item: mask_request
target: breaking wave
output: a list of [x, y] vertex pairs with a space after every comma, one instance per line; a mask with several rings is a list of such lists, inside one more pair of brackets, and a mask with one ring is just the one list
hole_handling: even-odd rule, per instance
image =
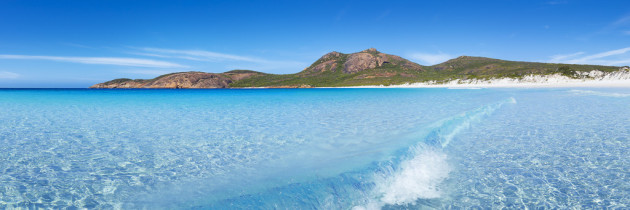
[[448, 155], [441, 150], [450, 144], [457, 134], [482, 120], [504, 105], [517, 103], [513, 97], [472, 110], [438, 121], [410, 135], [417, 141], [410, 147], [397, 151], [387, 160], [373, 163], [362, 170], [346, 172], [332, 177], [316, 179], [308, 182], [296, 183], [274, 188], [261, 192], [240, 196], [206, 204], [195, 206], [202, 208], [285, 208], [289, 209], [310, 207], [316, 209], [344, 209], [350, 207], [354, 209], [379, 209], [389, 205], [394, 206], [399, 205], [403, 206], [416, 204], [421, 199], [436, 199], [442, 196], [440, 185], [448, 176], [452, 169], [448, 162]]
[[[377, 209], [385, 205], [401, 205], [414, 204], [419, 199], [431, 199], [438, 198], [442, 195], [439, 186], [443, 180], [447, 178], [452, 169], [448, 162], [448, 158], [445, 152], [440, 151], [451, 143], [454, 137], [462, 131], [468, 128], [473, 124], [481, 121], [484, 117], [488, 116], [505, 104], [516, 104], [515, 98], [510, 98], [493, 104], [487, 105], [434, 123], [426, 128], [418, 144], [410, 148], [406, 156], [402, 157], [400, 163], [392, 165], [387, 170], [383, 170], [379, 173], [375, 174], [375, 192], [374, 196], [365, 208], [368, 209]], [[357, 206], [358, 210], [365, 207]]]
[[452, 169], [447, 161], [447, 154], [429, 147], [421, 146], [414, 149], [417, 154], [412, 158], [401, 163], [398, 169], [394, 170], [387, 176], [378, 178], [376, 189], [378, 193], [381, 194], [380, 201], [386, 204], [397, 205], [403, 205], [413, 203], [419, 198], [426, 199], [439, 198], [441, 193], [438, 185], [447, 178]]

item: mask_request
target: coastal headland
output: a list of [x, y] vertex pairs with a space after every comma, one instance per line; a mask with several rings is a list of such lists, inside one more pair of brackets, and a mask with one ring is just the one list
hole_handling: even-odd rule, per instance
[[327, 87], [483, 87], [593, 87], [597, 86], [606, 87], [630, 87], [630, 68], [626, 66], [608, 66], [510, 61], [483, 57], [461, 56], [436, 65], [424, 66], [413, 62], [399, 56], [383, 53], [373, 48], [348, 54], [337, 52], [331, 52], [324, 55], [308, 67], [295, 74], [271, 74], [250, 70], [233, 70], [222, 73], [192, 72], [181, 72], [162, 75], [152, 79], [137, 79], [121, 78], [93, 85], [89, 88], [111, 89], [124, 88], [131, 89], [135, 88], [200, 89], [231, 88], [304, 88]]

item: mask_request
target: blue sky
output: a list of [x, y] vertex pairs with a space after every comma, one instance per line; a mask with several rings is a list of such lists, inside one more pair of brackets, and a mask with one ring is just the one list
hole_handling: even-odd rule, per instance
[[382, 52], [401, 56], [424, 65], [431, 65], [462, 55], [480, 56], [511, 60], [546, 62], [595, 64], [621, 66], [630, 65], [630, 1], [578, 1], [568, 0], [522, 1], [505, 0], [501, 1], [297, 1], [118, 1], [67, 0], [33, 1], [1, 0], [0, 5], [0, 87], [82, 87], [116, 78], [151, 78], [165, 73], [187, 71], [222, 72], [233, 69], [249, 69], [272, 73], [298, 73], [328, 51], [350, 53], [373, 47]]

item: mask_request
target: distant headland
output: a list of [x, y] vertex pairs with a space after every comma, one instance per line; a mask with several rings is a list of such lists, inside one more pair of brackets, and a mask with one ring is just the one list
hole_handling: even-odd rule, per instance
[[151, 79], [117, 79], [93, 85], [89, 88], [169, 88], [173, 89], [186, 88], [208, 89], [217, 88], [285, 88], [340, 87], [368, 86], [373, 87], [438, 87], [459, 86], [482, 87], [497, 87], [526, 86], [531, 83], [535, 86], [545, 86], [564, 85], [569, 86], [583, 84], [598, 84], [616, 86], [630, 86], [630, 67], [545, 63], [510, 61], [481, 57], [461, 56], [433, 66], [423, 66], [398, 56], [382, 53], [373, 48], [359, 52], [347, 54], [336, 52], [328, 53], [300, 72], [293, 74], [270, 74], [249, 70], [234, 70], [222, 73], [190, 72], [183, 72], [167, 74]]

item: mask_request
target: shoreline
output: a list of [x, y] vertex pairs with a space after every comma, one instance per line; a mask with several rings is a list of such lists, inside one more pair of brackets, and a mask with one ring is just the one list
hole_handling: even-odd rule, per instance
[[537, 83], [526, 83], [522, 82], [516, 83], [478, 83], [474, 84], [466, 83], [453, 83], [437, 84], [419, 83], [396, 85], [391, 85], [387, 86], [383, 85], [375, 86], [358, 86], [336, 87], [315, 87], [318, 88], [439, 88], [462, 89], [494, 88], [555, 88], [578, 87], [583, 87], [620, 88], [630, 88], [630, 80], [620, 80], [616, 81], [584, 81], [560, 83], [547, 82]]
[[380, 85], [362, 86], [340, 87], [320, 87], [323, 88], [450, 88], [454, 89], [495, 88], [554, 88], [577, 87], [607, 87], [611, 88], [618, 87], [630, 88], [630, 72], [626, 71], [613, 72], [608, 74], [596, 71], [582, 73], [585, 77], [578, 79], [572, 78], [558, 74], [548, 75], [528, 75], [521, 78], [508, 78], [486, 79], [481, 80], [475, 79], [470, 79], [462, 80], [458, 79], [443, 83], [434, 81], [415, 83], [410, 83], [398, 85]]

